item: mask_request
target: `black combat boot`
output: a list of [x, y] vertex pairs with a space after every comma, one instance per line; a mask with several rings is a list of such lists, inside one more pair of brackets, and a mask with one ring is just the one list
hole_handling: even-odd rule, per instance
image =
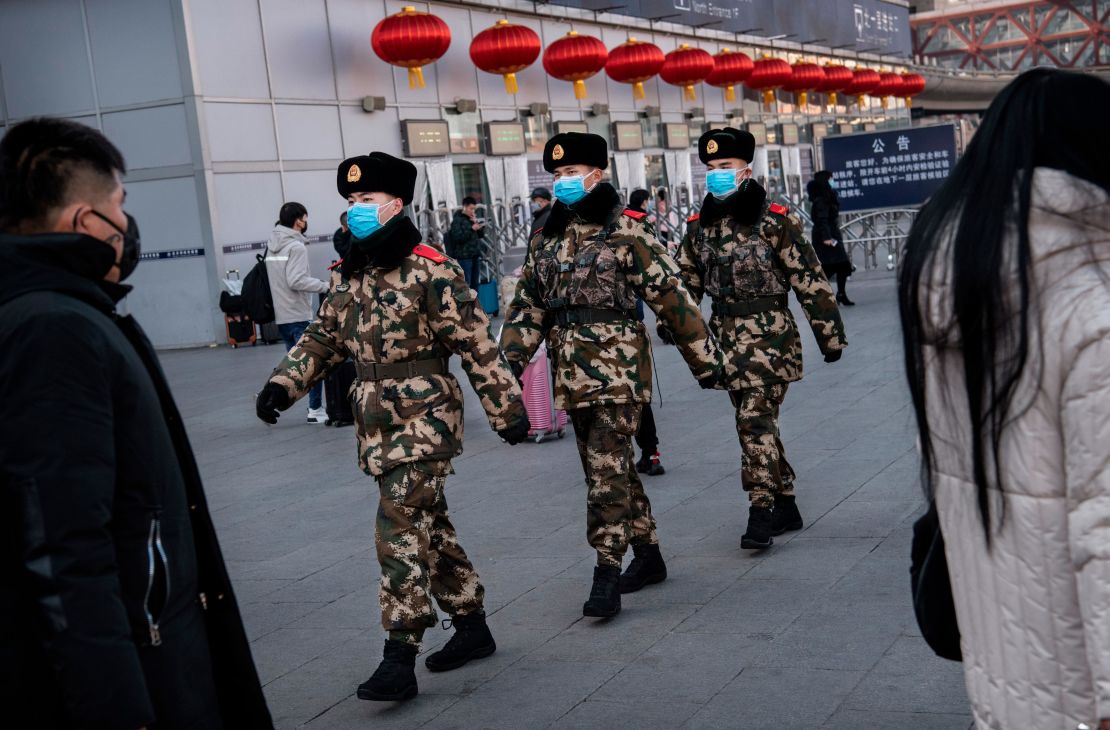
[[796, 531], [802, 529], [803, 521], [796, 504], [795, 496], [776, 494], [772, 520], [772, 535], [779, 536], [788, 531]]
[[665, 470], [661, 463], [661, 458], [657, 449], [652, 455], [642, 451], [642, 455], [636, 465], [637, 471], [648, 476], [655, 476], [664, 474]]
[[620, 582], [620, 568], [611, 566], [596, 566], [594, 570], [594, 577], [589, 599], [583, 606], [583, 615], [589, 617], [597, 617], [606, 618], [616, 616], [621, 611], [621, 602], [619, 586]]
[[632, 545], [634, 556], [631, 562], [620, 579], [620, 594], [635, 592], [650, 584], [660, 583], [666, 579], [667, 571], [665, 563], [661, 555], [658, 544]]
[[401, 701], [410, 699], [418, 694], [418, 689], [414, 670], [416, 656], [418, 652], [417, 646], [402, 641], [386, 640], [383, 655], [383, 660], [370, 678], [358, 687], [357, 694], [359, 699], [377, 701]]
[[486, 622], [486, 614], [482, 611], [476, 611], [469, 614], [457, 615], [450, 620], [455, 632], [442, 649], [428, 656], [425, 663], [429, 671], [440, 672], [452, 670], [461, 667], [471, 660], [487, 657], [495, 652], [496, 645]]
[[741, 538], [741, 549], [765, 549], [771, 547], [773, 543], [772, 530], [773, 517], [771, 508], [752, 505], [749, 510], [749, 520], [747, 530]]

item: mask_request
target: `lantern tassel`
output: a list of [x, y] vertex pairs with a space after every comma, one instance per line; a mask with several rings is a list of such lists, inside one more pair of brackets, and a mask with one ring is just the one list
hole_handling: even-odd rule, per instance
[[799, 106], [807, 106], [808, 97], [806, 91], [801, 91], [799, 95]]
[[911, 108], [912, 106], [912, 98], [910, 97], [905, 97], [905, 103], [907, 108]]
[[731, 102], [736, 102], [736, 94], [734, 86], [730, 85], [725, 88], [725, 97], [726, 101]]
[[643, 100], [646, 96], [645, 89], [643, 83], [644, 82], [635, 82], [633, 85], [633, 95], [634, 99]]
[[408, 81], [410, 89], [425, 88], [426, 85], [422, 71], [422, 67], [417, 66], [408, 68]]
[[763, 100], [764, 104], [769, 106], [773, 104], [775, 100], [774, 89], [765, 89], [763, 93]]
[[883, 109], [887, 109], [888, 107], [889, 97], [885, 96], [884, 95], [881, 99]]
[[684, 88], [685, 99], [689, 101], [696, 101], [696, 93], [694, 85], [686, 85]]
[[573, 82], [574, 94], [575, 98], [580, 100], [587, 98], [587, 89], [584, 80], [579, 79]]
[[830, 92], [829, 97], [829, 101], [830, 105], [835, 106], [838, 104], [837, 94], [834, 90], [834, 92]]
[[508, 73], [503, 75], [505, 87], [507, 93], [513, 95], [517, 94], [519, 90], [515, 73]]
[[865, 103], [864, 95], [860, 94], [859, 96], [858, 94], [857, 102], [860, 107], [863, 107]]

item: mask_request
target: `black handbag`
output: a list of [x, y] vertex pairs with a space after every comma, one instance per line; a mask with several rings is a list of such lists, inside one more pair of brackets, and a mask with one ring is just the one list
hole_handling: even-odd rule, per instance
[[940, 527], [935, 500], [930, 502], [927, 512], [914, 523], [911, 553], [911, 585], [915, 617], [923, 637], [930, 648], [940, 657], [955, 661], [962, 661], [959, 626], [957, 622], [943, 537]]

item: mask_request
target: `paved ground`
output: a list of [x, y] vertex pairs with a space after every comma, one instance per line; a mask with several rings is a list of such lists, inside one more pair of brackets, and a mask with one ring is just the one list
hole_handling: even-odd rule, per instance
[[[739, 484], [739, 451], [727, 396], [698, 389], [673, 348], [656, 347], [663, 400], [656, 408], [667, 475], [646, 480], [672, 577], [665, 583], [625, 597], [623, 613], [607, 623], [581, 617], [594, 559], [585, 541], [584, 487], [572, 438], [508, 448], [491, 433], [472, 394], [468, 392], [466, 449], [447, 488], [453, 519], [486, 585], [490, 622], [500, 647], [494, 656], [453, 673], [432, 675], [418, 663], [419, 698], [403, 705], [360, 702], [353, 690], [376, 667], [383, 639], [376, 603], [377, 566], [371, 549], [377, 488], [356, 468], [353, 430], [306, 425], [300, 403], [275, 427], [266, 427], [253, 417], [252, 396], [280, 355], [279, 346], [170, 352], [162, 356], [193, 439], [269, 702], [279, 727], [344, 728], [737, 728], [966, 729], [970, 722], [960, 666], [934, 658], [917, 633], [908, 599], [909, 524], [921, 508], [908, 397], [902, 385], [892, 280], [886, 274], [852, 283], [858, 306], [845, 312], [851, 345], [840, 364], [822, 364], [808, 331], [805, 336], [808, 376], [788, 394], [781, 424], [807, 526], [762, 555], [738, 549], [747, 509]], [[444, 643], [449, 633], [435, 628], [426, 635], [425, 651]]]

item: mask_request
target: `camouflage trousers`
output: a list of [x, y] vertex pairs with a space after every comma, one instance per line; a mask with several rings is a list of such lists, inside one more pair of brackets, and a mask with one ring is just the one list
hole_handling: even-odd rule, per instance
[[779, 411], [787, 390], [787, 383], [778, 383], [729, 392], [736, 411], [736, 427], [742, 451], [743, 463], [741, 475], [742, 487], [748, 493], [752, 506], [773, 507], [775, 494], [793, 495], [794, 472], [786, 458], [780, 437], [778, 423]]
[[642, 405], [635, 404], [597, 405], [569, 411], [587, 484], [587, 540], [598, 553], [597, 565], [619, 567], [629, 544], [655, 544], [658, 539], [649, 501], [635, 469], [632, 441], [639, 425]]
[[451, 615], [470, 613], [483, 608], [484, 589], [471, 563], [457, 540], [455, 530], [448, 517], [444, 488], [447, 475], [451, 470], [449, 461], [429, 461], [401, 465], [378, 477], [380, 495], [375, 534], [376, 551], [381, 568], [379, 596], [383, 627], [392, 633], [412, 632], [417, 642], [424, 629], [435, 625], [437, 617], [429, 597], [434, 597], [441, 609]]

